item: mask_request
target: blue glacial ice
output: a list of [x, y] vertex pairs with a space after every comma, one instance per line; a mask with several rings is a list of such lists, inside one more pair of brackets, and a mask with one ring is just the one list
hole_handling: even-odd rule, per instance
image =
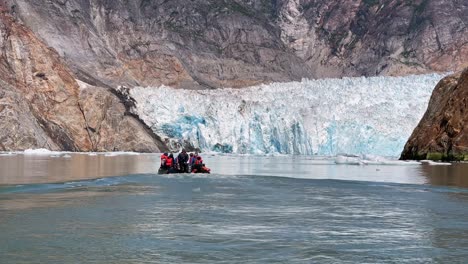
[[188, 142], [204, 151], [210, 151], [245, 154], [265, 154], [270, 153], [320, 155], [334, 155], [342, 153], [359, 155], [368, 154], [387, 156], [398, 156], [407, 140], [424, 113], [433, 89], [443, 75], [430, 74], [401, 77], [366, 77], [335, 79], [305, 80], [300, 82], [276, 83], [241, 89], [226, 88], [213, 90], [185, 90], [166, 87], [136, 87], [131, 90], [131, 95], [137, 102], [135, 111], [154, 132], [172, 142]]

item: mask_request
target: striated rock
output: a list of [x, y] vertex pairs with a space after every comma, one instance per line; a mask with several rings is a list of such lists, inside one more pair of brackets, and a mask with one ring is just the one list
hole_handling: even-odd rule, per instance
[[259, 10], [250, 8], [246, 3], [229, 0], [164, 1], [160, 0], [116, 1], [80, 0], [59, 1], [9, 0], [17, 16], [21, 20], [65, 58], [79, 79], [89, 78], [96, 79], [109, 86], [158, 86], [163, 84], [175, 87], [190, 88], [227, 86], [242, 87], [272, 81], [284, 81], [312, 76], [309, 68], [280, 41], [280, 29]]
[[[28, 116], [30, 121], [32, 115], [41, 128], [40, 134], [45, 133], [56, 144], [50, 144], [50, 147], [70, 151], [91, 150], [91, 145], [85, 129], [83, 115], [80, 109], [78, 98], [79, 88], [72, 75], [61, 62], [57, 53], [50, 49], [38, 39], [34, 35], [29, 29], [15, 22], [13, 18], [2, 12], [0, 16], [0, 29], [2, 36], [0, 43], [3, 63], [0, 64], [1, 79], [15, 89], [9, 88], [9, 94], [13, 95], [11, 100], [23, 98], [28, 106], [18, 110], [23, 111], [19, 115]], [[34, 142], [30, 140], [20, 140], [12, 141], [13, 146], [5, 146], [5, 141], [2, 149], [22, 149]], [[27, 144], [23, 147], [17, 145], [17, 141], [23, 141]], [[5, 127], [9, 125], [6, 121], [1, 120]], [[34, 131], [28, 131], [28, 134], [34, 134]], [[21, 138], [21, 133], [15, 136]], [[19, 93], [16, 97], [13, 93]]]
[[409, 139], [402, 152], [401, 159], [421, 159], [444, 160], [468, 160], [468, 67], [464, 71], [447, 77], [440, 81], [433, 92], [427, 111]]
[[304, 77], [311, 78], [353, 76], [398, 75], [439, 71], [460, 70], [468, 55], [468, 2], [441, 0], [434, 1], [422, 0], [411, 1], [395, 0], [338, 0], [328, 1], [306, 0], [170, 0], [102, 1], [98, 0], [37, 1], [33, 0], [8, 0], [14, 14], [63, 57], [80, 80], [94, 80], [96, 85], [119, 86], [158, 86], [162, 84], [174, 87], [190, 88], [211, 87], [243, 87], [267, 82], [299, 80]]
[[115, 94], [107, 88], [95, 87], [79, 81], [81, 87], [80, 96], [80, 101], [85, 118], [88, 132], [94, 149], [102, 151], [132, 150], [142, 152], [160, 152], [168, 149], [155, 134], [131, 113]]
[[23, 95], [15, 90], [16, 89], [0, 79], [0, 150], [5, 151], [11, 151], [32, 148], [37, 148], [60, 149], [43, 129], [29, 109], [29, 105]]
[[360, 1], [350, 0], [318, 1], [308, 0], [280, 0], [278, 9], [283, 41], [302, 59], [313, 69], [314, 75], [320, 77], [388, 75], [400, 75], [438, 71], [461, 70], [468, 56], [468, 1], [422, 0], [411, 1], [393, 0], [384, 1], [374, 0], [364, 0]]
[[[1, 53], [0, 74], [0, 128], [0, 150], [23, 150], [29, 148], [47, 148], [53, 150], [82, 151], [130, 150], [139, 151], [158, 151], [165, 148], [164, 144], [137, 119], [131, 116], [126, 116], [126, 109], [116, 96], [108, 90], [96, 89], [92, 92], [98, 96], [88, 96], [86, 92], [81, 91], [78, 84], [69, 68], [65, 65], [56, 52], [48, 47], [40, 40], [26, 27], [20, 24], [5, 11], [4, 5], [0, 5], [0, 49]], [[91, 128], [88, 124], [89, 113], [100, 113], [104, 111], [100, 116], [91, 118], [91, 121], [98, 120], [99, 129], [92, 133]], [[101, 100], [108, 103], [108, 106], [100, 106], [96, 100]]]

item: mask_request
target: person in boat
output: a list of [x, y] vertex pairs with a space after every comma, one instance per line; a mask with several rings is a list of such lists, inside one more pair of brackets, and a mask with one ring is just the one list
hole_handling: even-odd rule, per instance
[[[195, 162], [198, 158], [199, 156], [201, 159], [201, 155], [200, 157], [198, 152], [194, 152], [196, 153], [194, 154], [191, 162], [192, 168], [195, 164]], [[202, 161], [203, 163], [203, 160]]]
[[188, 163], [191, 167], [193, 165], [194, 159], [194, 154], [192, 153], [189, 154], [189, 159]]
[[192, 172], [195, 173], [210, 173], [210, 169], [205, 166], [205, 164], [203, 164], [203, 161], [201, 156], [197, 156], [195, 159], [194, 164], [192, 168]]
[[174, 162], [173, 167], [177, 173], [178, 173], [182, 172], [180, 170], [180, 166], [178, 156], [176, 157], [174, 157]]
[[177, 160], [179, 171], [179, 172], [186, 173], [184, 172], [189, 172], [188, 167], [189, 155], [187, 154], [185, 149], [182, 149], [181, 154], [180, 152], [177, 158]]
[[192, 170], [193, 165], [194, 161], [194, 154], [192, 153], [189, 154], [188, 167], [188, 172], [191, 172]]
[[168, 168], [167, 163], [168, 155], [167, 153], [163, 153], [160, 158], [161, 160], [160, 168], [165, 169], [167, 169]]
[[177, 169], [173, 166], [175, 166], [175, 162], [174, 157], [172, 152], [168, 157], [166, 163], [167, 169], [168, 167], [168, 173], [176, 173], [177, 171]]
[[169, 161], [169, 157], [167, 153], [163, 153], [160, 158], [160, 167], [158, 171], [159, 174], [167, 174], [169, 170], [170, 169], [168, 159]]

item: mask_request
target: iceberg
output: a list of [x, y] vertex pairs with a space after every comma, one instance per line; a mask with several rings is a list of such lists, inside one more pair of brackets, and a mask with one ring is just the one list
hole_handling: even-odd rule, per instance
[[136, 87], [130, 90], [130, 95], [136, 102], [134, 112], [157, 134], [164, 138], [174, 147], [187, 143], [204, 151], [243, 154], [293, 154], [334, 156], [341, 153], [360, 155], [398, 156], [407, 140], [424, 113], [433, 89], [439, 80], [445, 76], [441, 74], [428, 74], [399, 77], [366, 77], [334, 79], [304, 80], [300, 82], [274, 83], [240, 89], [226, 88], [210, 90], [186, 90], [167, 87]]
[[38, 149], [28, 149], [24, 150], [23, 154], [26, 155], [60, 155], [61, 153], [62, 152], [47, 150], [49, 149], [40, 148]]
[[451, 166], [452, 164], [453, 163], [447, 162], [437, 162], [430, 160], [421, 160], [421, 163], [424, 164], [434, 166]]
[[416, 161], [405, 161], [390, 159], [384, 157], [376, 156], [364, 155], [359, 157], [353, 156], [349, 156], [337, 155], [335, 158], [335, 164], [340, 165], [384, 165], [405, 166], [420, 165], [423, 163]]
[[12, 152], [0, 152], [0, 156], [16, 156], [17, 154], [18, 153]]
[[140, 153], [134, 152], [128, 152], [120, 151], [118, 152], [105, 152], [104, 155], [106, 157], [124, 156], [122, 155], [130, 156], [136, 156], [140, 155]]

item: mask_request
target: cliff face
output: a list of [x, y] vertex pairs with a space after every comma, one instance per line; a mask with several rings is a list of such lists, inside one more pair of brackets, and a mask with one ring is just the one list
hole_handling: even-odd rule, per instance
[[115, 0], [111, 1], [95, 0], [40, 1], [32, 0], [9, 0], [12, 12], [64, 58], [78, 77], [98, 85], [156, 86], [162, 84], [177, 87], [193, 88], [200, 87], [242, 87], [265, 82], [298, 80], [303, 77], [331, 77], [373, 75], [399, 75], [437, 71], [458, 70], [468, 55], [468, 1], [418, 0], [413, 1], [395, 0], [336, 0], [332, 1], [302, 0], [170, 0]]
[[[141, 136], [132, 131], [127, 131], [142, 125], [131, 117], [125, 115], [125, 108], [116, 96], [107, 90], [97, 89], [90, 93], [81, 90], [72, 73], [56, 52], [48, 47], [40, 40], [26, 27], [20, 24], [0, 4], [0, 50], [1, 54], [0, 73], [0, 150], [19, 150], [42, 147], [54, 150], [85, 151], [99, 151], [119, 149], [147, 151], [158, 151], [163, 144], [150, 134]], [[143, 146], [136, 145], [128, 146], [133, 141], [148, 143]], [[106, 105], [98, 105], [104, 102], [110, 102]], [[99, 95], [99, 103], [95, 102]]]
[[408, 141], [401, 156], [402, 159], [424, 159], [447, 160], [468, 160], [468, 67], [463, 72], [449, 76], [440, 81], [436, 87], [431, 98], [427, 111]]
[[114, 87], [118, 85], [135, 86], [157, 86], [163, 84], [171, 86], [188, 88], [230, 86], [241, 87], [271, 81], [284, 81], [312, 76], [307, 66], [280, 41], [280, 30], [263, 13], [250, 8], [245, 4], [232, 1], [205, 0], [187, 1], [150, 1], [146, 0], [134, 1], [102, 1], [96, 0], [46, 1], [21, 0], [10, 2], [19, 18], [51, 46], [59, 52], [74, 70], [77, 76], [95, 84], [103, 84]]
[[298, 80], [304, 77], [309, 78], [374, 75], [398, 75], [459, 69], [468, 56], [468, 2], [463, 0], [417, 0], [413, 1], [395, 0], [380, 1], [376, 0], [173, 0], [52, 0], [48, 1], [26, 0], [0, 0], [0, 56], [0, 150], [16, 150], [34, 147], [79, 151], [96, 150], [121, 150], [154, 151], [166, 149], [165, 144], [129, 111], [129, 103], [116, 87], [153, 86], [165, 85], [181, 88], [243, 87], [268, 82]]
[[468, 1], [420, 0], [411, 1], [395, 0], [338, 0], [334, 1], [294, 0], [282, 0], [280, 5], [279, 18], [283, 41], [314, 70], [314, 76], [401, 75], [434, 71], [460, 70], [468, 55]]

